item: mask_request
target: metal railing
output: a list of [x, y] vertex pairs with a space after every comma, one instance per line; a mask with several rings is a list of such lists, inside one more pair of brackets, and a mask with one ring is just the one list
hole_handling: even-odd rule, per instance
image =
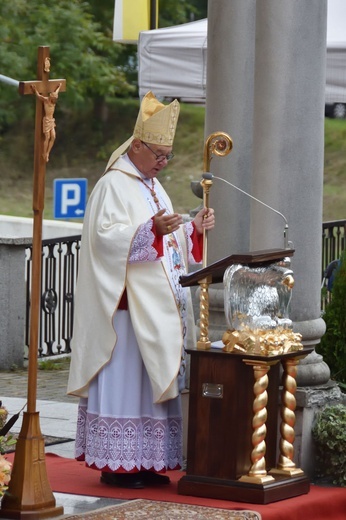
[[[321, 277], [322, 281], [323, 286], [323, 282], [326, 278], [326, 271], [329, 265], [336, 260], [340, 259], [342, 253], [346, 248], [346, 220], [340, 220], [336, 221], [323, 222], [322, 226], [322, 273]], [[331, 293], [327, 290], [326, 286], [322, 287], [321, 300], [321, 308], [323, 312], [331, 297]]]
[[346, 220], [340, 220], [336, 221], [324, 222], [322, 226], [322, 277], [324, 272], [327, 267], [331, 262], [340, 258], [341, 254], [345, 249], [346, 233]]
[[[74, 291], [78, 272], [81, 234], [74, 236], [44, 240], [42, 242], [41, 308], [40, 321], [40, 334], [38, 352], [40, 357], [52, 356], [71, 352], [71, 341], [73, 332]], [[332, 261], [340, 258], [341, 254], [345, 249], [346, 233], [346, 220], [340, 220], [323, 223], [322, 234], [322, 271], [321, 280], [327, 267]], [[25, 342], [29, 347], [29, 323], [30, 301], [31, 271], [31, 246], [26, 251], [26, 319]], [[321, 297], [321, 308], [323, 311], [329, 299], [330, 295], [324, 291]]]
[[[38, 353], [40, 357], [70, 353], [73, 330], [74, 295], [79, 263], [79, 254], [81, 235], [42, 240], [41, 305]], [[26, 313], [25, 344], [29, 347], [30, 303], [31, 271], [32, 263], [32, 247], [26, 249]]]

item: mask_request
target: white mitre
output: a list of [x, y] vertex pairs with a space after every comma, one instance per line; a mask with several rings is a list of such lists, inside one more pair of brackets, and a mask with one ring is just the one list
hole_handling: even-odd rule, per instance
[[135, 137], [149, 144], [154, 144], [168, 146], [172, 146], [173, 144], [180, 108], [179, 102], [175, 99], [169, 105], [165, 105], [158, 101], [153, 93], [150, 90], [143, 98], [140, 109], [134, 129], [133, 135], [124, 143], [113, 152], [108, 162], [105, 172], [109, 171], [115, 162], [127, 149]]

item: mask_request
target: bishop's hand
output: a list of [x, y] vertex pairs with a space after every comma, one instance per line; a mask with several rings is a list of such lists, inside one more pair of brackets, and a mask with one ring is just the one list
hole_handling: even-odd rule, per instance
[[183, 224], [183, 219], [181, 215], [176, 213], [167, 215], [165, 215], [166, 211], [165, 209], [160, 209], [154, 216], [154, 222], [156, 229], [157, 235], [160, 236], [166, 235], [170, 233], [178, 230], [181, 224]]
[[204, 208], [198, 212], [193, 221], [195, 225], [196, 229], [198, 233], [202, 234], [204, 229], [208, 231], [214, 228], [215, 224], [215, 219], [214, 210], [211, 208]]

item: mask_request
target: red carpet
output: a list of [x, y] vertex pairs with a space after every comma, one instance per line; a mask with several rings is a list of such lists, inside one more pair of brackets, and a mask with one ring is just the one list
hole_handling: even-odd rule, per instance
[[[183, 476], [181, 471], [167, 472], [171, 480], [171, 484], [164, 486], [135, 490], [117, 488], [100, 483], [100, 473], [85, 467], [84, 462], [78, 462], [72, 459], [63, 458], [49, 453], [46, 456], [46, 467], [52, 491], [64, 493], [121, 499], [123, 500], [142, 499], [200, 505], [217, 508], [234, 509], [248, 509], [258, 511], [262, 516], [262, 520], [325, 520], [329, 519], [336, 520], [346, 520], [346, 488], [332, 487], [320, 487], [312, 485], [309, 493], [301, 496], [264, 505], [260, 504], [253, 504], [180, 495], [177, 492], [177, 481]], [[12, 460], [14, 455], [10, 454], [7, 459]]]

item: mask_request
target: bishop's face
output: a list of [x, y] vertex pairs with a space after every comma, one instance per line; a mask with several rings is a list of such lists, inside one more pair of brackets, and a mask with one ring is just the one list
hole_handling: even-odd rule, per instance
[[131, 149], [130, 158], [143, 175], [148, 178], [155, 178], [162, 169], [166, 166], [168, 161], [173, 157], [172, 151], [172, 147], [163, 145], [149, 144], [136, 139]]

